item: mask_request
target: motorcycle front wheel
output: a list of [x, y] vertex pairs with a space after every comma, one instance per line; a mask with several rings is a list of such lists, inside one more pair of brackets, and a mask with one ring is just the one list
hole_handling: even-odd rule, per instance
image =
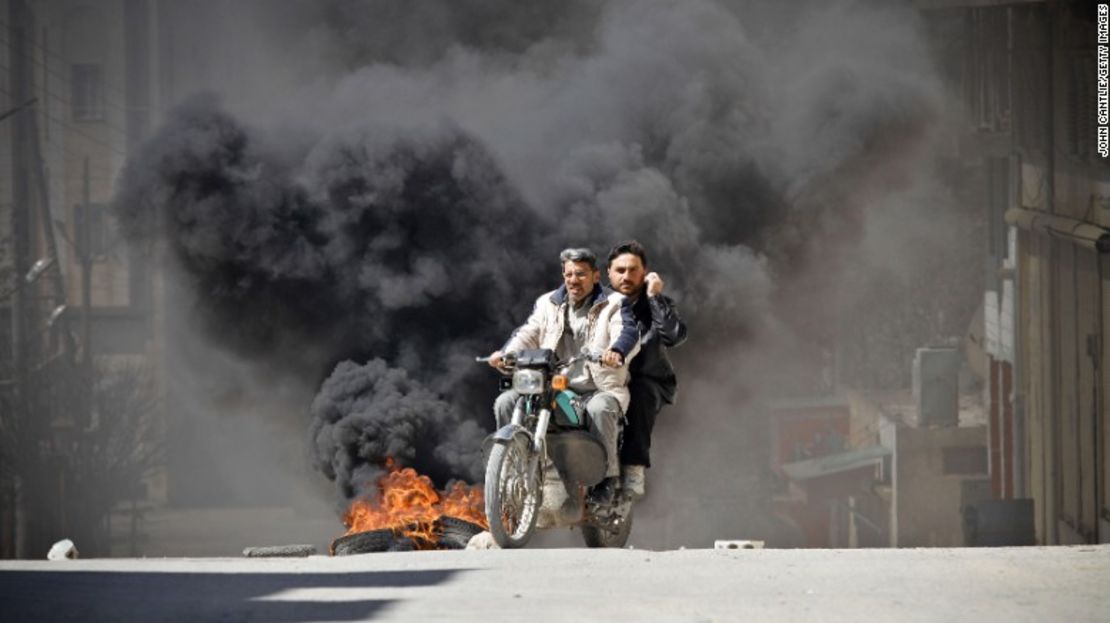
[[[538, 471], [541, 461], [530, 461], [531, 447], [527, 436], [520, 435], [507, 442], [495, 444], [490, 453], [485, 476], [485, 512], [493, 539], [501, 548], [521, 548], [528, 542], [534, 532], [538, 510], [540, 506], [542, 489]], [[528, 468], [534, 462], [533, 469]]]

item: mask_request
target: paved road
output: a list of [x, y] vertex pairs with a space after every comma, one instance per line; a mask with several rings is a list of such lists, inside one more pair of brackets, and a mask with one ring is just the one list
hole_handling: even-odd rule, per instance
[[561, 549], [508, 551], [419, 552], [297, 559], [109, 559], [56, 562], [8, 561], [0, 563], [0, 621], [45, 621], [423, 621], [753, 621], [1110, 621], [1110, 545], [1062, 548], [867, 550], [685, 550], [673, 551]]

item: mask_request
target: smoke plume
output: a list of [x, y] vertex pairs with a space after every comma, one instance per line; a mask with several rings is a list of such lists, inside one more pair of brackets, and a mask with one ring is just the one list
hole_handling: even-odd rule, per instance
[[[273, 82], [299, 87], [264, 106], [251, 89], [224, 86], [222, 102], [200, 97], [183, 104], [127, 168], [116, 208], [132, 241], [163, 241], [195, 297], [195, 314], [213, 339], [251, 361], [292, 368], [324, 383], [311, 407], [313, 460], [345, 497], [356, 494], [389, 454], [443, 479], [476, 477], [477, 441], [490, 422], [493, 377], [469, 358], [493, 351], [524, 318], [535, 295], [558, 285], [557, 250], [566, 246], [591, 246], [602, 255], [616, 240], [639, 238], [690, 326], [691, 341], [674, 353], [684, 394], [696, 396], [664, 413], [656, 445], [673, 466], [679, 455], [696, 457], [699, 429], [732, 441], [740, 458], [683, 461], [697, 474], [716, 474], [721, 466], [756, 479], [760, 433], [745, 411], [758, 393], [817, 384], [849, 267], [881, 270], [886, 261], [872, 255], [875, 217], [938, 198], [930, 175], [943, 94], [913, 11], [874, 3], [799, 3], [788, 8], [708, 1], [631, 1], [504, 4], [469, 2], [291, 2], [281, 11], [254, 4], [274, 42]], [[664, 481], [676, 483], [690, 474], [662, 472]]]
[[[387, 456], [417, 463], [434, 478], [474, 477], [476, 421], [460, 418], [461, 408], [488, 396], [472, 358], [503, 337], [528, 303], [518, 295], [540, 281], [534, 254], [544, 252], [545, 221], [526, 211], [487, 153], [477, 142], [447, 123], [402, 131], [368, 127], [321, 139], [305, 152], [278, 151], [219, 108], [213, 98], [201, 97], [184, 104], [127, 169], [117, 207], [126, 235], [135, 240], [165, 239], [175, 264], [196, 293], [194, 312], [211, 338], [245, 358], [267, 362], [267, 366], [319, 378], [338, 361], [376, 359], [365, 367], [338, 366], [314, 403], [313, 445], [320, 468], [349, 496], [358, 474], [381, 465]], [[394, 395], [396, 400], [356, 399], [351, 388]], [[455, 399], [458, 407], [435, 401], [424, 384]], [[351, 429], [377, 421], [374, 435], [350, 434]], [[381, 357], [409, 371], [388, 369]], [[374, 377], [354, 385], [351, 376]], [[376, 437], [394, 426], [388, 441]]]
[[459, 475], [472, 480], [479, 479], [482, 430], [475, 421], [462, 419], [457, 408], [409, 377], [405, 371], [390, 367], [379, 358], [360, 366], [350, 361], [341, 362], [323, 385], [312, 406], [312, 436], [320, 470], [337, 484], [347, 497], [355, 497], [367, 484], [374, 485], [383, 473], [380, 463], [372, 462], [385, 457], [392, 457], [406, 465], [419, 461], [426, 471]]

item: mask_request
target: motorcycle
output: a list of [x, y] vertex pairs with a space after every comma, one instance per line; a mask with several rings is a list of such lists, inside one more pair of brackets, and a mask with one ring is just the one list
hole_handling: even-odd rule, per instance
[[[557, 361], [554, 351], [546, 348], [507, 354], [501, 367], [508, 377], [502, 379], [501, 390], [513, 389], [519, 396], [514, 406], [511, 421], [489, 436], [484, 447], [487, 458], [485, 476], [485, 512], [493, 539], [502, 548], [522, 548], [532, 537], [541, 514], [545, 515], [544, 527], [579, 526], [588, 547], [623, 547], [631, 532], [633, 497], [620, 487], [607, 503], [591, 499], [587, 492], [605, 478], [607, 453], [603, 444], [588, 430], [588, 416], [583, 398], [567, 387], [567, 370], [583, 359], [596, 363], [600, 360], [600, 353], [586, 351], [565, 361]], [[556, 504], [543, 506], [545, 490]], [[475, 361], [488, 362], [489, 358], [479, 357]]]

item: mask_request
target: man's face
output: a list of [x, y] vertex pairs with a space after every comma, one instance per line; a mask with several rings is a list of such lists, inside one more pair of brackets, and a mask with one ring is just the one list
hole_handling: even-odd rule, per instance
[[631, 253], [626, 253], [616, 257], [611, 261], [608, 271], [609, 280], [613, 289], [627, 296], [637, 295], [643, 287], [646, 271], [639, 256]]
[[566, 261], [563, 265], [563, 278], [569, 295], [576, 304], [591, 292], [600, 278], [599, 271], [591, 267], [587, 261]]

